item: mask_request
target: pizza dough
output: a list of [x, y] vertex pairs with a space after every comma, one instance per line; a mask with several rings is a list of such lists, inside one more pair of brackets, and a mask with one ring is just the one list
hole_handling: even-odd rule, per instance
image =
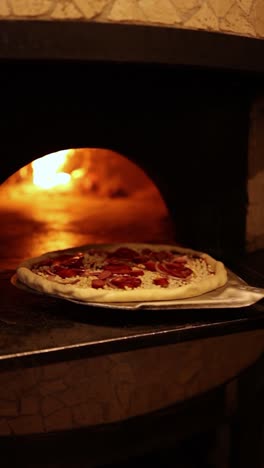
[[110, 302], [156, 301], [182, 299], [197, 296], [213, 290], [222, 286], [227, 282], [227, 273], [223, 263], [214, 259], [207, 254], [172, 245], [128, 243], [121, 244], [98, 244], [47, 253], [39, 257], [28, 259], [18, 266], [17, 271], [18, 280], [33, 289], [46, 294], [86, 302], [98, 302], [105, 303]]

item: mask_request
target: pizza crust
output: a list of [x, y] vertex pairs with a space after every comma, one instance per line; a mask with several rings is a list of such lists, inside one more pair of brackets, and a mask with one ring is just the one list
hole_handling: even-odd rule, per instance
[[[128, 243], [120, 244], [100, 244], [90, 245], [48, 253], [41, 256], [25, 260], [17, 269], [17, 275], [19, 280], [31, 288], [45, 294], [58, 296], [64, 298], [72, 299], [84, 302], [99, 302], [103, 303], [112, 302], [137, 302], [171, 300], [188, 298], [200, 295], [213, 290], [222, 286], [227, 282], [227, 273], [223, 263], [214, 259], [207, 254], [184, 248], [173, 245]], [[149, 248], [154, 251], [167, 250], [173, 250], [183, 254], [199, 256], [207, 262], [214, 274], [209, 275], [194, 283], [186, 284], [176, 287], [163, 288], [159, 286], [151, 285], [151, 287], [145, 288], [140, 287], [132, 289], [95, 289], [91, 287], [81, 287], [76, 284], [64, 284], [67, 282], [58, 282], [52, 281], [31, 271], [32, 266], [46, 259], [58, 256], [64, 254], [72, 254], [89, 249], [100, 249], [110, 251], [114, 251], [121, 247], [127, 247], [133, 249], [138, 249]]]

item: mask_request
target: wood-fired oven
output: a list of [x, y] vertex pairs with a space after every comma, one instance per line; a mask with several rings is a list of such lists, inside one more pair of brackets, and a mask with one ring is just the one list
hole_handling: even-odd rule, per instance
[[[148, 28], [138, 28], [145, 43], [134, 42], [138, 55], [132, 50], [133, 35], [130, 28], [116, 28], [120, 41], [120, 57], [115, 49], [112, 54], [93, 51], [87, 42], [86, 57], [83, 44], [76, 57], [68, 56], [65, 45], [54, 54], [52, 40], [66, 31], [66, 36], [76, 32], [73, 25], [53, 25], [46, 28], [49, 39], [44, 34], [43, 23], [36, 30], [36, 43], [27, 46], [28, 36], [22, 23], [8, 25], [4, 23], [5, 37], [19, 35], [22, 42], [16, 51], [3, 47], [1, 66], [1, 139], [0, 146], [2, 158], [1, 182], [30, 162], [44, 155], [69, 148], [100, 148], [118, 152], [143, 169], [157, 187], [164, 200], [173, 223], [174, 241], [211, 253], [223, 259], [235, 258], [245, 252], [245, 233], [247, 202], [247, 172], [249, 115], [258, 80], [255, 74], [239, 70], [243, 65], [229, 63], [229, 53], [217, 63], [209, 44], [217, 35], [208, 36], [208, 43], [199, 43], [190, 54], [191, 45], [186, 46], [186, 63], [181, 63], [185, 46], [191, 38], [184, 32], [180, 43], [176, 30], [173, 37], [179, 50], [174, 51], [173, 42], [168, 49], [168, 36], [156, 31], [160, 49], [154, 53], [147, 39]], [[112, 48], [117, 47], [117, 37], [109, 25], [90, 32], [98, 50], [98, 34], [106, 41], [112, 41]], [[127, 40], [127, 55], [125, 58], [123, 40]], [[44, 52], [39, 50], [41, 39], [46, 48]], [[141, 239], [152, 241], [145, 231]], [[237, 45], [234, 37], [232, 44], [235, 54]], [[144, 55], [140, 50], [145, 45]], [[78, 42], [74, 46], [78, 51]]]
[[[121, 422], [119, 434], [123, 432], [122, 420], [165, 408], [226, 383], [263, 352], [263, 332], [255, 329], [263, 326], [263, 304], [242, 309], [212, 310], [155, 311], [149, 315], [99, 311], [66, 301], [30, 294], [11, 285], [10, 278], [19, 262], [26, 257], [40, 254], [49, 247], [59, 249], [88, 243], [121, 241], [174, 242], [210, 253], [232, 267], [239, 264], [246, 251], [246, 221], [248, 202], [248, 172], [250, 113], [255, 96], [263, 91], [263, 41], [205, 32], [137, 26], [66, 22], [0, 21], [0, 81], [1, 105], [0, 148], [1, 159], [0, 182], [0, 286], [2, 299], [0, 349], [1, 366], [0, 379], [0, 439], [10, 460], [10, 446], [6, 445], [6, 436], [30, 436], [23, 453], [28, 461], [29, 453], [53, 457], [45, 438], [37, 446], [31, 436], [48, 432], [52, 435], [58, 431], [62, 437], [57, 460], [71, 452], [74, 462], [81, 445], [84, 459], [94, 450], [96, 458], [105, 461], [112, 449], [111, 441], [103, 454], [100, 430], [97, 445], [87, 447], [87, 433], [80, 445], [72, 445], [72, 431], [65, 440], [63, 431]], [[122, 165], [120, 184], [98, 203], [97, 180], [85, 179], [77, 198], [70, 199], [67, 192], [55, 190], [48, 192], [27, 191], [20, 187], [21, 178], [32, 177], [32, 161], [47, 155], [56, 158], [58, 151], [73, 150], [80, 155], [92, 157], [108, 169], [112, 157]], [[206, 399], [202, 406], [197, 402], [199, 426], [210, 412], [219, 421], [233, 410], [236, 387], [224, 389], [224, 405]], [[144, 440], [154, 431], [154, 444], [172, 435], [178, 416], [160, 425], [160, 412], [155, 423], [131, 432]], [[142, 191], [131, 200], [126, 186], [129, 175], [129, 186], [136, 187], [135, 178], [149, 183], [150, 191]], [[256, 286], [263, 286], [263, 276], [243, 266], [243, 270]], [[105, 175], [104, 183], [117, 174], [115, 163]], [[236, 339], [222, 335], [254, 329], [253, 342], [250, 332], [237, 334]], [[132, 453], [131, 434], [128, 429], [129, 448]], [[127, 212], [133, 208], [133, 214], [127, 223]], [[216, 361], [222, 363], [220, 371], [216, 372]], [[120, 438], [117, 442], [116, 455], [120, 452]], [[89, 222], [91, 211], [96, 224]], [[111, 203], [115, 204], [115, 211], [109, 211]], [[36, 204], [37, 195], [44, 204]], [[74, 225], [76, 211], [79, 225]], [[72, 217], [69, 229], [69, 209]]]

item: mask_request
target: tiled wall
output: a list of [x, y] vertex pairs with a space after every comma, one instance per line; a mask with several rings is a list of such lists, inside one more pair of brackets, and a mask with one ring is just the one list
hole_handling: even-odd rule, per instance
[[264, 0], [259, 0], [0, 0], [0, 18], [11, 19], [71, 20], [109, 22], [160, 25], [182, 28], [209, 30], [254, 37], [264, 37]]

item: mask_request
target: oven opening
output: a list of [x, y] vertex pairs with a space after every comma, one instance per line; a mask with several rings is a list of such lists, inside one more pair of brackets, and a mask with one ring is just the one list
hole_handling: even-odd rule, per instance
[[8, 178], [0, 187], [0, 210], [2, 222], [1, 237], [2, 250], [1, 255], [3, 268], [10, 267], [10, 258], [13, 263], [11, 267], [16, 268], [19, 262], [28, 257], [37, 256], [45, 252], [96, 243], [133, 242], [142, 242], [171, 243], [174, 239], [174, 233], [168, 209], [156, 185], [140, 167], [121, 154], [108, 149], [92, 148], [79, 148], [57, 151], [36, 159], [19, 170]]
[[[15, 81], [12, 93], [3, 105], [4, 120], [0, 148], [5, 162], [0, 173], [3, 191], [1, 207], [3, 215], [1, 238], [8, 247], [12, 241], [12, 250], [5, 249], [3, 255], [10, 269], [17, 265], [17, 261], [43, 252], [94, 243], [130, 241], [141, 242], [175, 242], [186, 247], [205, 252], [225, 262], [241, 257], [245, 251], [247, 200], [249, 109], [251, 97], [248, 90], [250, 84], [238, 74], [209, 69], [204, 70], [161, 64], [116, 63], [31, 61], [22, 71], [20, 63], [6, 66], [3, 83]], [[65, 163], [55, 171], [55, 182], [67, 182], [50, 188], [32, 187], [33, 170], [32, 161], [52, 153], [50, 160], [55, 163], [54, 152], [69, 150]], [[21, 178], [24, 172], [31, 177], [31, 188], [28, 194]], [[16, 180], [15, 189], [10, 187], [11, 177]], [[19, 256], [13, 248], [20, 249]], [[7, 236], [7, 225], [11, 226]]]

